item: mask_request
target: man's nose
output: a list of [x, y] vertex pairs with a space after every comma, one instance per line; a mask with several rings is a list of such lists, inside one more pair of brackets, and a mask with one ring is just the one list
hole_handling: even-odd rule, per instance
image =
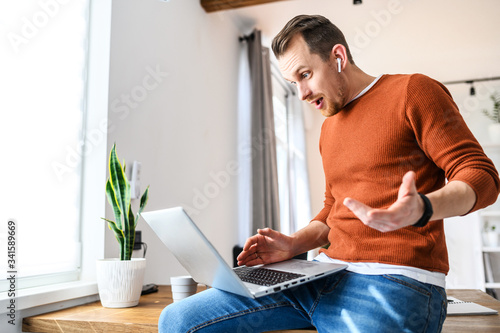
[[298, 84], [298, 89], [299, 99], [302, 100], [306, 100], [311, 93], [307, 85], [303, 84]]

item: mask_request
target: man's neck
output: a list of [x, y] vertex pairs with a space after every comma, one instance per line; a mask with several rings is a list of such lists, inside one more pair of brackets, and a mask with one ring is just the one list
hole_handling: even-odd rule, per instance
[[356, 66], [352, 65], [347, 73], [349, 86], [348, 97], [347, 101], [351, 101], [362, 91], [375, 80], [376, 77], [368, 75]]

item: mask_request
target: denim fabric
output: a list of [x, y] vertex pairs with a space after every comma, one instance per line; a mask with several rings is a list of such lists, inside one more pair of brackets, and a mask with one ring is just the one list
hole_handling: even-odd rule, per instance
[[440, 332], [446, 315], [447, 300], [444, 289], [429, 284], [425, 284], [401, 275], [364, 275], [345, 271], [276, 294], [254, 299], [246, 298], [212, 288], [181, 301], [168, 306], [163, 311], [159, 320], [159, 333], [209, 332], [220, 333], [233, 333], [262, 332], [274, 330], [304, 328], [314, 326], [320, 332]]

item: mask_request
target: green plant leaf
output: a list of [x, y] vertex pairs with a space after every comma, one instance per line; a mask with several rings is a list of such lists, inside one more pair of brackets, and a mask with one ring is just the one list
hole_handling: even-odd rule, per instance
[[109, 178], [106, 183], [106, 195], [109, 203], [113, 209], [116, 222], [116, 227], [121, 230], [122, 229], [121, 222], [122, 219], [121, 214], [120, 208], [116, 200], [116, 197], [110, 181]]
[[131, 260], [135, 239], [135, 228], [140, 215], [148, 200], [149, 185], [141, 198], [139, 211], [136, 218], [134, 216], [131, 204], [131, 197], [130, 184], [126, 176], [125, 171], [126, 165], [124, 160], [121, 165], [116, 152], [116, 144], [114, 144], [110, 152], [109, 159], [109, 178], [106, 184], [106, 194], [109, 204], [112, 206], [116, 221], [113, 221], [103, 218], [107, 222], [109, 227], [115, 234], [120, 246], [120, 260]]
[[117, 227], [115, 221], [111, 221], [111, 220], [104, 218], [100, 218], [108, 222], [108, 226], [110, 229], [110, 230], [114, 231], [115, 235], [117, 239], [124, 239], [124, 236], [123, 231], [118, 228]]
[[109, 163], [110, 181], [112, 188], [114, 193], [115, 199], [122, 214], [123, 220], [122, 228], [123, 230], [127, 224], [128, 226], [128, 217], [127, 213], [129, 209], [130, 205], [131, 196], [130, 189], [130, 185], [118, 158], [116, 152], [116, 144], [114, 144], [110, 153]]
[[114, 233], [119, 245], [120, 253], [120, 260], [125, 260], [121, 258], [124, 256], [123, 255], [125, 242], [125, 238], [122, 230], [118, 229], [115, 222], [107, 219], [105, 218], [101, 218], [107, 222], [108, 222], [108, 226]]
[[124, 248], [125, 246], [124, 253], [124, 257], [120, 260], [130, 260], [132, 255], [134, 245], [135, 241], [135, 227], [134, 216], [131, 208], [130, 206], [128, 213], [128, 223], [129, 223], [124, 229], [125, 241]]
[[140, 203], [139, 209], [136, 218], [135, 224], [134, 228], [136, 226], [139, 219], [140, 215], [145, 207], [147, 203], [148, 200], [149, 186], [148, 186], [143, 194], [141, 198]]

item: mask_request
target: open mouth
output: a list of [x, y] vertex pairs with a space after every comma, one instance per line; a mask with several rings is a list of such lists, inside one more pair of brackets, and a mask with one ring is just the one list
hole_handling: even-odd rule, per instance
[[321, 97], [317, 99], [314, 103], [314, 104], [317, 109], [321, 109], [323, 104], [324, 99], [322, 98], [324, 97]]

